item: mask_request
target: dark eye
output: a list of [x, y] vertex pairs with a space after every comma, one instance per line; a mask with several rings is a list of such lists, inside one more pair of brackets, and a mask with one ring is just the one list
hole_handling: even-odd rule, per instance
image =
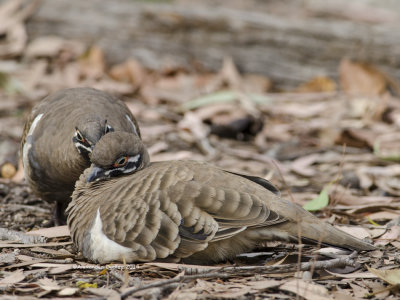
[[113, 167], [121, 167], [127, 164], [128, 160], [128, 156], [124, 156], [119, 158], [114, 162]]
[[115, 131], [114, 130], [111, 126], [107, 124], [105, 127], [105, 134], [111, 132]]

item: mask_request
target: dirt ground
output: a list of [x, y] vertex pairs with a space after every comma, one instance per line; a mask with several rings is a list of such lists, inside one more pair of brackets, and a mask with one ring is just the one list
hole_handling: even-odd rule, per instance
[[[361, 299], [398, 299], [400, 279], [399, 259], [400, 243], [400, 133], [400, 88], [395, 80], [372, 65], [343, 59], [338, 68], [339, 82], [325, 77], [317, 77], [291, 90], [271, 94], [273, 83], [269, 78], [253, 74], [239, 74], [232, 59], [226, 58], [220, 72], [190, 71], [176, 67], [150, 71], [130, 57], [120, 65], [107, 65], [101, 48], [50, 36], [27, 42], [24, 33], [24, 18], [20, 18], [18, 25], [1, 28], [0, 69], [0, 216], [0, 293], [10, 299], [21, 297], [25, 299], [57, 297], [70, 298], [199, 299]], [[304, 246], [275, 242], [262, 245], [252, 253], [240, 255], [233, 261], [211, 266], [199, 266], [157, 262], [132, 265], [96, 265], [86, 261], [75, 249], [65, 227], [46, 228], [45, 224], [51, 217], [52, 205], [36, 197], [25, 183], [22, 170], [18, 165], [18, 149], [25, 119], [31, 108], [48, 94], [65, 87], [91, 86], [116, 95], [124, 100], [138, 120], [143, 138], [153, 161], [186, 159], [205, 160], [227, 170], [260, 176], [269, 180], [281, 190], [282, 196], [302, 205], [324, 220], [353, 235], [372, 242], [378, 249], [367, 253], [353, 253], [343, 250], [310, 245]], [[12, 19], [13, 15], [0, 6], [0, 12]], [[25, 234], [40, 229], [38, 236]], [[6, 35], [15, 37], [7, 41]]]

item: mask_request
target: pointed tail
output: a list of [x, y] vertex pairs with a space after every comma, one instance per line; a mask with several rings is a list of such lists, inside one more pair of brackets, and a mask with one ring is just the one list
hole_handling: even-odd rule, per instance
[[[289, 239], [298, 239], [299, 235], [304, 240], [309, 240], [318, 243], [328, 244], [328, 245], [355, 250], [372, 250], [376, 249], [374, 246], [336, 228], [327, 223], [322, 221], [301, 207], [290, 203], [290, 214], [287, 210], [284, 216], [289, 216], [288, 219], [293, 222], [285, 222], [276, 226], [276, 230], [287, 233]], [[284, 202], [288, 200], [280, 200]]]

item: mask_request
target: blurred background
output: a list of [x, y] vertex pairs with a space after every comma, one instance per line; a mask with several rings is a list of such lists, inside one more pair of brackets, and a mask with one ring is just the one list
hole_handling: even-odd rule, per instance
[[[358, 258], [363, 264], [378, 268], [398, 268], [400, 243], [400, 85], [400, 1], [394, 0], [234, 0], [116, 1], [94, 0], [0, 0], [0, 227], [26, 232], [42, 226], [51, 216], [51, 205], [35, 197], [25, 183], [18, 152], [25, 119], [32, 107], [49, 94], [67, 87], [89, 86], [109, 92], [124, 100], [138, 120], [143, 138], [153, 161], [187, 159], [204, 160], [228, 170], [264, 177], [275, 184], [283, 195], [340, 228], [360, 238], [368, 238], [385, 247]], [[58, 245], [51, 249], [35, 248], [21, 250], [18, 260], [29, 269], [0, 284], [27, 281], [7, 289], [15, 295], [45, 295], [60, 290], [62, 286], [74, 286], [66, 295], [88, 295], [79, 282], [88, 287], [119, 287], [127, 278], [115, 273], [72, 269], [71, 264], [49, 269], [49, 265], [31, 272], [31, 258], [70, 258], [75, 256]], [[181, 291], [184, 299], [193, 299], [198, 294], [236, 299], [240, 296], [274, 292], [287, 300], [287, 291], [299, 293], [299, 281], [284, 289], [283, 281], [271, 283], [270, 277], [256, 283], [257, 276], [209, 281], [199, 279], [172, 293], [171, 299]], [[308, 280], [304, 289], [316, 294], [305, 299], [318, 299], [336, 291], [336, 299], [363, 298], [367, 293], [374, 299], [389, 299], [390, 289], [367, 271], [342, 279], [341, 274], [324, 273], [311, 290]], [[314, 260], [316, 254], [306, 254], [294, 246], [278, 245], [260, 254], [273, 259], [269, 263], [297, 262], [299, 255]], [[176, 276], [179, 269], [140, 265], [133, 284], [142, 284], [140, 280], [154, 280]], [[3, 244], [0, 264], [8, 264], [5, 255], [14, 255], [9, 264], [16, 262], [17, 249]], [[61, 284], [56, 288], [47, 281], [35, 283], [45, 273]], [[289, 279], [288, 275], [276, 274], [274, 278]], [[70, 241], [68, 235], [54, 241]]]

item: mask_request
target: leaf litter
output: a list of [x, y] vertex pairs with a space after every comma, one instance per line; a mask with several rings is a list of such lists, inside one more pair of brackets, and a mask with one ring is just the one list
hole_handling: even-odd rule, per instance
[[[292, 90], [272, 93], [273, 81], [258, 74], [240, 74], [231, 58], [225, 58], [221, 69], [217, 74], [203, 71], [195, 72], [176, 67], [150, 71], [133, 57], [115, 66], [108, 65], [101, 47], [59, 37], [44, 36], [32, 41], [27, 40], [24, 22], [35, 9], [36, 1], [24, 7], [21, 1], [7, 1], [0, 5], [0, 129], [1, 152], [0, 167], [9, 162], [14, 169], [2, 171], [0, 181], [0, 229], [4, 232], [0, 246], [0, 289], [2, 294], [41, 297], [97, 297], [118, 299], [130, 297], [211, 298], [262, 297], [318, 299], [340, 299], [351, 298], [394, 299], [398, 298], [400, 233], [400, 171], [396, 165], [400, 152], [400, 121], [399, 83], [377, 67], [367, 63], [343, 59], [338, 66], [339, 81], [323, 76], [310, 79]], [[260, 176], [273, 182], [282, 191], [282, 195], [314, 212], [318, 217], [357, 237], [372, 241], [380, 247], [372, 252], [355, 256], [349, 252], [330, 248], [293, 245], [277, 242], [270, 242], [251, 253], [240, 255], [233, 261], [211, 266], [194, 266], [170, 263], [114, 264], [102, 266], [86, 262], [73, 246], [66, 227], [42, 228], [45, 221], [51, 218], [51, 205], [35, 197], [24, 182], [16, 150], [27, 112], [42, 98], [58, 89], [77, 86], [92, 86], [122, 97], [139, 121], [144, 141], [149, 148], [153, 160], [191, 159], [206, 160], [225, 169]]]

